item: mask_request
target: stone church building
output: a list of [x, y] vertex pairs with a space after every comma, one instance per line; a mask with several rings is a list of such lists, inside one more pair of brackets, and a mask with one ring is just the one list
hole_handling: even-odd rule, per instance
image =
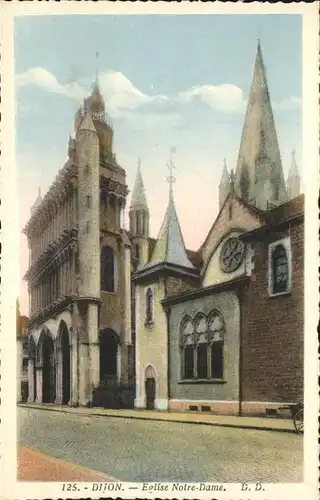
[[274, 410], [283, 403], [293, 403], [303, 398], [303, 278], [304, 256], [304, 198], [299, 194], [300, 180], [294, 153], [288, 179], [285, 184], [276, 131], [260, 45], [257, 52], [235, 174], [224, 165], [219, 190], [220, 210], [198, 253], [189, 252], [185, 247], [175, 207], [171, 183], [168, 204], [159, 235], [149, 259], [143, 261], [134, 276], [136, 287], [136, 407], [178, 411], [204, 411], [229, 414], [259, 413]]
[[153, 408], [161, 410], [208, 411], [228, 413], [260, 412], [283, 403], [295, 402], [303, 394], [303, 282], [304, 200], [300, 192], [300, 178], [294, 154], [288, 178], [285, 182], [260, 45], [257, 53], [235, 174], [224, 163], [219, 191], [220, 210], [200, 249], [196, 252], [186, 249], [175, 207], [171, 174], [168, 205], [157, 240], [149, 237], [149, 213], [140, 164], [129, 206], [129, 230], [124, 229], [123, 221], [128, 192], [125, 171], [118, 163], [113, 148], [113, 131], [97, 81], [75, 116], [75, 138], [69, 138], [68, 160], [43, 198], [39, 194], [25, 229], [30, 253], [30, 265], [26, 275], [30, 297], [28, 382], [30, 402], [117, 407]]

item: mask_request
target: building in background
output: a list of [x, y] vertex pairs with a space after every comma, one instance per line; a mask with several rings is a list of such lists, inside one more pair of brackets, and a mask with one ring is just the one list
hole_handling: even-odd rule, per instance
[[274, 410], [284, 403], [293, 403], [303, 398], [303, 383], [304, 197], [299, 195], [300, 179], [294, 153], [287, 183], [284, 179], [276, 131], [260, 45], [257, 52], [235, 174], [224, 163], [219, 188], [216, 193], [220, 201], [220, 210], [199, 251], [193, 257], [185, 247], [175, 207], [172, 185], [172, 171], [169, 177], [170, 187], [168, 204], [158, 238], [150, 256], [144, 260], [134, 277], [136, 285], [136, 407], [178, 411], [205, 411], [228, 414], [261, 413]]
[[17, 346], [17, 402], [26, 402], [28, 397], [28, 319], [25, 315], [20, 315], [19, 303], [17, 300], [16, 313], [16, 318], [17, 326], [16, 330]]

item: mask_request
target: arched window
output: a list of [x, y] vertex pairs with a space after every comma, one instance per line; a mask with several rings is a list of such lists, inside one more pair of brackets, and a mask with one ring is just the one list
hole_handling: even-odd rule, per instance
[[210, 348], [211, 378], [216, 379], [223, 378], [223, 351], [224, 329], [224, 324], [220, 315], [216, 312], [211, 314], [209, 322], [209, 336]]
[[289, 279], [288, 264], [288, 260], [286, 248], [282, 244], [278, 244], [275, 248], [272, 254], [272, 290], [274, 294], [285, 292], [288, 290]]
[[207, 323], [205, 316], [199, 316], [195, 321], [195, 327], [197, 347], [197, 378], [204, 379], [208, 378], [208, 346]]
[[146, 309], [145, 307], [146, 313], [146, 324], [150, 324], [153, 323], [154, 319], [154, 294], [152, 288], [148, 287], [147, 291], [146, 292]]
[[101, 254], [101, 290], [108, 292], [115, 292], [115, 262], [114, 251], [111, 247], [105, 246], [107, 247], [103, 247]]
[[187, 380], [194, 379], [204, 380], [213, 379], [223, 379], [223, 353], [224, 323], [219, 313], [214, 311], [210, 314], [208, 318], [202, 314], [197, 315], [193, 322], [188, 316], [181, 322], [181, 346], [182, 354], [181, 358], [182, 366], [182, 378]]
[[142, 233], [142, 223], [141, 212], [139, 211], [137, 211], [136, 216], [136, 225], [137, 235], [141, 235]]
[[195, 347], [194, 328], [191, 319], [187, 317], [183, 320], [181, 330], [181, 336], [182, 358], [182, 379], [194, 379], [194, 370], [195, 362], [194, 364]]
[[139, 244], [135, 244], [134, 247], [134, 257], [138, 260], [140, 260], [140, 248]]

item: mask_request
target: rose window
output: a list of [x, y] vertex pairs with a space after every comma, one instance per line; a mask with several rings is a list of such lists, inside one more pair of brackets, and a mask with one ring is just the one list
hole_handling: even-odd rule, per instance
[[221, 269], [225, 272], [232, 272], [236, 270], [241, 264], [243, 260], [244, 256], [244, 249], [245, 251], [244, 243], [236, 237], [231, 237], [223, 244], [220, 256], [220, 261]]

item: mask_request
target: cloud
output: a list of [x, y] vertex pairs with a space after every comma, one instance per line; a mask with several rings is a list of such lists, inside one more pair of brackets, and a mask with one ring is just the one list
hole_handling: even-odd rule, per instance
[[[135, 87], [131, 81], [126, 76], [120, 72], [107, 72], [100, 75], [99, 80], [101, 91], [108, 103], [108, 110], [112, 113], [123, 109], [132, 110], [143, 105], [166, 100], [166, 96], [157, 95], [153, 96], [144, 93]], [[81, 101], [88, 93], [89, 89], [85, 89], [86, 86], [76, 81], [63, 84], [59, 83], [54, 75], [44, 68], [40, 67], [35, 67], [27, 70], [27, 71], [16, 76], [16, 83], [18, 87], [22, 87], [31, 85], [40, 87], [49, 92], [63, 95], [76, 100]]]
[[66, 84], [60, 84], [56, 78], [48, 71], [44, 68], [40, 67], [29, 68], [26, 72], [16, 75], [16, 83], [18, 87], [21, 87], [31, 85], [38, 86], [50, 92], [58, 94], [64, 95], [70, 98], [79, 100], [84, 98], [86, 94], [85, 90], [76, 82], [70, 82]]
[[273, 107], [277, 110], [283, 110], [287, 111], [288, 110], [292, 110], [301, 109], [302, 103], [302, 99], [299, 97], [293, 96], [291, 97], [282, 101], [278, 103], [274, 103]]
[[[242, 89], [235, 85], [230, 83], [218, 85], [200, 85], [191, 87], [175, 95], [170, 96], [160, 95], [151, 95], [140, 90], [121, 72], [109, 71], [100, 74], [99, 80], [102, 93], [106, 99], [108, 111], [112, 118], [125, 118], [137, 122], [128, 112], [143, 109], [145, 112], [142, 118], [152, 124], [160, 124], [167, 118], [168, 124], [177, 122], [182, 119], [178, 114], [172, 111], [172, 106], [183, 103], [190, 103], [195, 100], [199, 100], [214, 110], [228, 114], [244, 112], [246, 105]], [[89, 94], [89, 79], [62, 84], [47, 69], [40, 67], [34, 67], [16, 76], [16, 83], [18, 87], [23, 87], [28, 85], [39, 86], [47, 91], [66, 96], [80, 103], [84, 97]], [[297, 97], [290, 97], [279, 103], [272, 103], [275, 109], [284, 110], [299, 109], [301, 105], [301, 99]]]
[[144, 93], [135, 87], [131, 81], [121, 72], [109, 72], [101, 75], [99, 79], [101, 90], [106, 97], [108, 104], [108, 108], [111, 112], [125, 109], [130, 110], [134, 110], [140, 106], [156, 102], [157, 101], [166, 101], [168, 97], [159, 95], [153, 96]]
[[211, 107], [212, 109], [229, 113], [236, 112], [241, 112], [245, 109], [246, 102], [243, 96], [243, 91], [238, 87], [232, 84], [223, 84], [218, 86], [206, 85], [194, 86], [180, 93], [177, 99], [181, 102], [189, 102], [196, 98], [200, 100]]

